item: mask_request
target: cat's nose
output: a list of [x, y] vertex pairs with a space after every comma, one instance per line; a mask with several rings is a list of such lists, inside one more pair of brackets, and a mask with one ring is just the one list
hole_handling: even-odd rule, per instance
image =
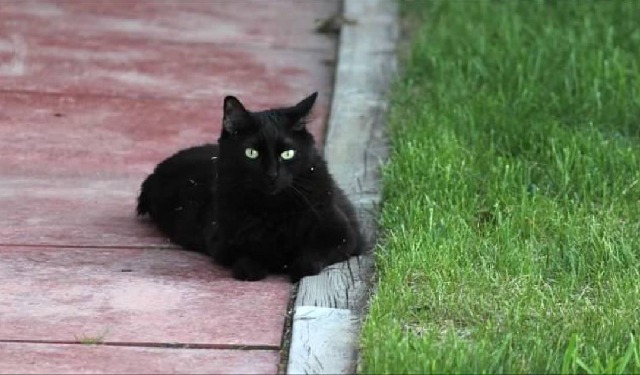
[[277, 171], [268, 171], [267, 174], [268, 179], [272, 182], [276, 180], [278, 176], [278, 175]]

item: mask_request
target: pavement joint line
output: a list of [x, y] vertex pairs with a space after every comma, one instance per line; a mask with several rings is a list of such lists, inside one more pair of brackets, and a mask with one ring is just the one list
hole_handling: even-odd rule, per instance
[[173, 101], [198, 102], [210, 103], [210, 98], [191, 98], [175, 96], [151, 95], [137, 95], [115, 94], [88, 92], [68, 92], [48, 91], [26, 90], [0, 89], [0, 94], [31, 95], [58, 97], [80, 97], [92, 99], [101, 99], [124, 100], [130, 101], [153, 102]]
[[136, 244], [138, 245], [76, 245], [54, 244], [26, 244], [4, 243], [0, 243], [0, 249], [5, 247], [18, 248], [35, 248], [76, 249], [107, 249], [105, 250], [118, 249], [126, 250], [133, 249], [149, 249], [172, 250], [176, 249], [181, 250], [182, 248], [176, 245], [160, 245], [156, 244], [144, 245]]
[[[356, 21], [342, 25], [340, 35], [333, 93], [325, 139], [324, 151], [329, 167], [337, 182], [350, 197], [362, 221], [363, 233], [371, 249], [374, 245], [377, 229], [377, 219], [380, 197], [380, 169], [388, 155], [385, 127], [388, 106], [387, 95], [392, 78], [396, 71], [396, 46], [399, 33], [397, 2], [388, 0], [343, 0], [343, 18]], [[293, 318], [287, 373], [319, 374], [323, 373], [342, 374], [355, 373], [358, 369], [359, 355], [358, 351], [361, 322], [373, 288], [374, 265], [372, 250], [366, 254], [328, 267], [319, 275], [303, 278], [299, 284]]]
[[[233, 50], [241, 50], [249, 48], [256, 50], [268, 50], [285, 51], [305, 53], [315, 53], [323, 55], [332, 48], [324, 47], [313, 48], [296, 46], [285, 46], [272, 43], [246, 42], [242, 43], [234, 42], [215, 42], [193, 41], [184, 41], [162, 40], [160, 41], [154, 41], [154, 44], [162, 44], [165, 46], [177, 46], [184, 45], [209, 47], [213, 49], [220, 47]], [[130, 42], [149, 41], [146, 38], [125, 38], [121, 41]], [[195, 61], [206, 61], [210, 59], [204, 59], [192, 60]], [[316, 33], [323, 34], [322, 32], [315, 31]], [[326, 34], [331, 36], [332, 34]]]
[[291, 334], [293, 323], [293, 312], [295, 307], [295, 303], [297, 296], [297, 287], [292, 287], [290, 296], [285, 316], [280, 346], [280, 360], [278, 364], [278, 375], [286, 374], [287, 365], [289, 357], [289, 352], [291, 341]]
[[240, 350], [244, 351], [261, 350], [280, 351], [280, 345], [250, 345], [228, 344], [212, 344], [182, 343], [148, 343], [144, 342], [140, 343], [132, 342], [109, 342], [83, 343], [78, 341], [52, 340], [22, 340], [0, 339], [0, 343], [5, 344], [25, 344], [46, 345], [50, 344], [63, 345], [103, 346], [120, 347], [153, 348], [182, 349], [215, 350]]

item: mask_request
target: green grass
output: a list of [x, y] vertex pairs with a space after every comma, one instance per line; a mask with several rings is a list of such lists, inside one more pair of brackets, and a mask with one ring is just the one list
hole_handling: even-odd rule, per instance
[[640, 373], [640, 1], [415, 1], [401, 3], [403, 17], [412, 28], [411, 41], [402, 58], [402, 72], [394, 89], [390, 116], [391, 160], [384, 173], [383, 233], [376, 257], [379, 280], [362, 333], [362, 373], [550, 373]]

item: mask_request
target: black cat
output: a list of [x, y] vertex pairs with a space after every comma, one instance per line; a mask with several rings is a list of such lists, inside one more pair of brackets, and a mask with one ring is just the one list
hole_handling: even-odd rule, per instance
[[306, 119], [317, 97], [316, 92], [294, 106], [257, 112], [247, 111], [236, 97], [225, 97], [223, 107], [223, 127], [217, 144], [208, 144], [183, 150], [160, 163], [142, 185], [137, 208], [138, 215], [147, 214], [173, 242], [189, 249], [207, 253], [218, 263], [231, 267], [235, 278], [242, 280], [259, 280], [271, 273], [287, 273], [294, 282], [305, 276], [317, 274], [326, 266], [361, 253], [363, 242], [354, 210], [347, 198], [328, 172], [326, 163], [315, 147], [313, 138], [306, 128]]

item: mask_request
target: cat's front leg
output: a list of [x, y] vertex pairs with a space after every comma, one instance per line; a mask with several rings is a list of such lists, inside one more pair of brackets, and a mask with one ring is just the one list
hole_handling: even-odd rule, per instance
[[292, 261], [288, 268], [290, 280], [294, 283], [299, 281], [303, 277], [315, 275], [321, 272], [323, 268], [327, 265], [323, 258], [313, 250], [306, 250], [304, 254], [299, 256]]
[[237, 259], [234, 263], [232, 267], [232, 274], [235, 279], [245, 281], [256, 281], [264, 279], [267, 276], [268, 272], [267, 268], [262, 264], [254, 259], [244, 256]]
[[207, 248], [207, 252], [213, 259], [217, 263], [226, 267], [232, 267], [239, 259], [247, 254], [247, 244], [252, 237], [251, 232], [256, 232], [259, 225], [258, 219], [243, 213], [235, 216], [233, 221], [226, 220], [218, 225], [215, 235], [208, 236]]
[[231, 268], [233, 277], [238, 280], [249, 281], [257, 281], [265, 278], [269, 271], [259, 262], [245, 255], [240, 254], [247, 254], [241, 248], [231, 245], [222, 243], [224, 241], [216, 241], [211, 250], [211, 255], [214, 261], [219, 264]]
[[323, 268], [332, 264], [346, 260], [352, 255], [358, 253], [359, 239], [360, 237], [355, 228], [352, 227], [344, 213], [337, 208], [331, 214], [324, 217], [317, 227], [313, 229], [308, 241], [300, 250], [296, 258], [294, 258], [289, 266], [289, 275], [292, 282], [296, 282], [303, 277], [308, 276], [315, 275], [321, 272]]
[[233, 248], [229, 246], [224, 244], [225, 243], [221, 240], [218, 239], [209, 243], [208, 251], [209, 255], [213, 258], [214, 262], [221, 265], [225, 267], [231, 267], [237, 259], [238, 255], [237, 251]]

